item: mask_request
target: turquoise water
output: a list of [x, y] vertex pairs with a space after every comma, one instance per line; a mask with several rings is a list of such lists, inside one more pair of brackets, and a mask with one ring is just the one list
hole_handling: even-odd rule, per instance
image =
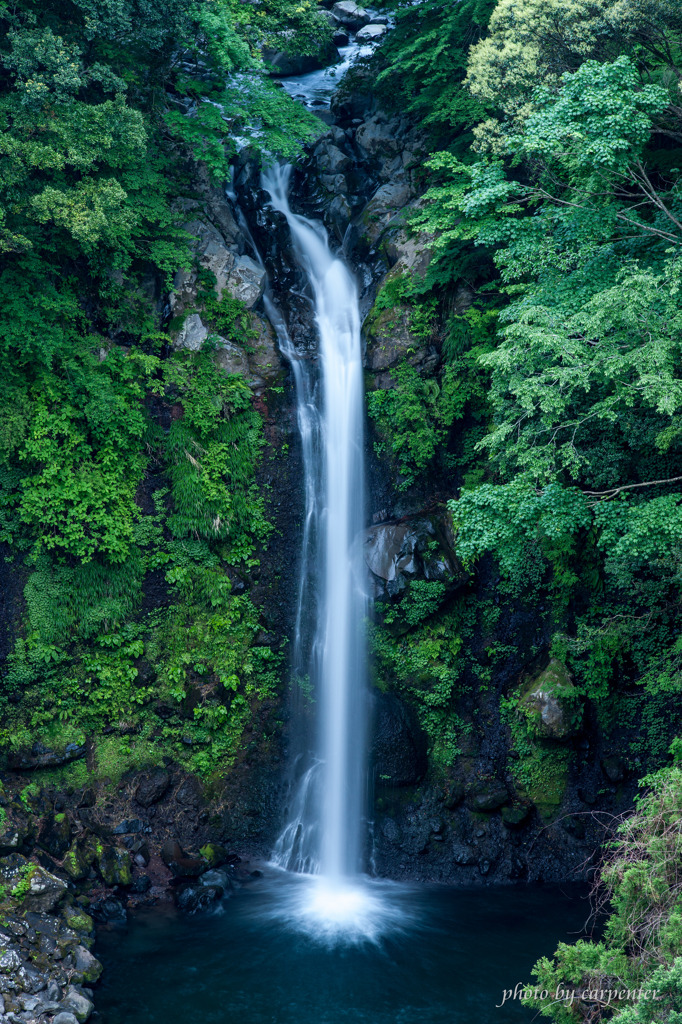
[[101, 932], [96, 951], [106, 966], [103, 981], [95, 1000], [103, 1024], [310, 1024], [503, 1024], [533, 1020], [534, 1012], [511, 1000], [498, 1009], [504, 990], [529, 981], [532, 965], [541, 955], [550, 955], [559, 940], [573, 940], [581, 934], [590, 911], [584, 889], [524, 888], [491, 888], [469, 891], [438, 887], [409, 888], [387, 884], [377, 890], [382, 899], [393, 901], [385, 935], [372, 942], [330, 944], [306, 934], [288, 920], [288, 883], [280, 878], [263, 878], [224, 901], [216, 914], [187, 919], [168, 907], [139, 912], [125, 933]]

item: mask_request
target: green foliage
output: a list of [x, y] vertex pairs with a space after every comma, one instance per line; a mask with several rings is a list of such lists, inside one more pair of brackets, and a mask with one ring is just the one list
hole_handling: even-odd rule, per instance
[[[625, 1024], [679, 1020], [682, 1009], [681, 962], [678, 956], [682, 925], [677, 865], [681, 854], [679, 825], [682, 773], [676, 765], [641, 780], [646, 789], [633, 815], [620, 823], [601, 870], [598, 889], [600, 905], [610, 907], [601, 941], [580, 940], [574, 944], [560, 943], [553, 959], [543, 958], [534, 966], [539, 988], [548, 992], [546, 1000], [528, 1000], [528, 1004], [559, 1024], [572, 1024], [597, 1018]], [[578, 993], [575, 998], [557, 998], [558, 991]], [[650, 992], [644, 999], [640, 990]], [[599, 994], [609, 992], [608, 998]]]
[[416, 8], [406, 1], [395, 4], [396, 25], [382, 47], [381, 57], [385, 66], [377, 78], [381, 96], [401, 110], [406, 109], [423, 123], [437, 139], [449, 139], [460, 134], [459, 146], [466, 145], [470, 140], [468, 133], [483, 112], [480, 105], [462, 85], [466, 70], [466, 56], [470, 45], [481, 35], [494, 5], [492, 0], [464, 0], [456, 5], [442, 0], [426, 0]]
[[432, 464], [439, 446], [445, 440], [449, 429], [457, 415], [463, 408], [466, 397], [452, 368], [447, 367], [440, 381], [420, 375], [409, 363], [403, 362], [392, 373], [397, 385], [389, 390], [378, 390], [367, 394], [368, 413], [376, 422], [380, 433], [388, 442], [400, 474], [399, 489], [406, 489]]

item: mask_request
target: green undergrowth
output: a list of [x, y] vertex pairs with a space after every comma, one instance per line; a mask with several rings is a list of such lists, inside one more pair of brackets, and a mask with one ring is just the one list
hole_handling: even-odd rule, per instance
[[[164, 753], [204, 774], [230, 762], [238, 752], [240, 736], [259, 703], [276, 692], [279, 658], [258, 642], [259, 614], [246, 592], [234, 593], [229, 573], [242, 588], [271, 529], [264, 512], [264, 495], [256, 489], [255, 472], [263, 442], [261, 418], [252, 407], [250, 390], [239, 377], [222, 375], [214, 366], [209, 350], [198, 354], [179, 353], [163, 360], [149, 354], [140, 367], [135, 355], [114, 349], [89, 367], [95, 393], [98, 375], [111, 387], [110, 359], [118, 369], [131, 363], [138, 369], [131, 385], [132, 369], [119, 384], [137, 397], [131, 413], [139, 421], [138, 444], [100, 443], [96, 458], [117, 464], [116, 473], [135, 476], [125, 531], [115, 516], [102, 515], [100, 544], [89, 543], [88, 519], [83, 516], [84, 539], [74, 534], [68, 517], [48, 538], [29, 521], [13, 538], [30, 570], [25, 589], [26, 624], [9, 659], [0, 694], [3, 744], [12, 752], [38, 740], [55, 747], [97, 734], [95, 772], [112, 777], [128, 766], [159, 762]], [[59, 448], [51, 464], [35, 458], [35, 475], [43, 480], [48, 468], [61, 494], [58, 452], [81, 472], [77, 450]], [[144, 410], [147, 398], [172, 410], [170, 428], [163, 431]], [[87, 413], [99, 423], [97, 408], [92, 402], [76, 429], [96, 448]], [[144, 607], [144, 586], [157, 588], [150, 608]], [[25, 478], [8, 500], [19, 501], [28, 486]], [[54, 507], [52, 492], [44, 482], [44, 501]], [[101, 541], [116, 529], [117, 547]], [[107, 731], [122, 734], [112, 738], [101, 734]]]

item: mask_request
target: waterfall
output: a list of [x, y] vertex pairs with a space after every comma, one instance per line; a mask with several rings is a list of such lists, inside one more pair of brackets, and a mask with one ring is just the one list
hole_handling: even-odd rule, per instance
[[[302, 439], [306, 498], [301, 577], [295, 640], [295, 671], [310, 676], [319, 720], [316, 748], [299, 781], [289, 819], [273, 853], [275, 861], [288, 869], [318, 874], [332, 887], [341, 885], [361, 871], [362, 859], [366, 745], [366, 660], [363, 626], [366, 610], [362, 542], [364, 498], [363, 444], [363, 384], [358, 294], [355, 282], [346, 265], [331, 252], [323, 225], [291, 212], [287, 196], [291, 167], [279, 166], [263, 173], [263, 187], [270, 193], [272, 206], [287, 218], [296, 256], [311, 288], [319, 346], [320, 381], [315, 381], [311, 364], [299, 358], [281, 323], [277, 325], [280, 344], [293, 365], [297, 391], [298, 421]], [[314, 617], [313, 637], [307, 653], [302, 638], [305, 616]]]

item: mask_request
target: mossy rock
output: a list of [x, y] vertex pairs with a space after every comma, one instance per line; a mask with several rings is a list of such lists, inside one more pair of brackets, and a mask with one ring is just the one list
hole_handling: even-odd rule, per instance
[[567, 669], [559, 660], [552, 659], [546, 669], [537, 676], [524, 688], [518, 708], [524, 716], [529, 734], [539, 739], [566, 740], [578, 734], [582, 723], [583, 711], [581, 695], [575, 686]]
[[91, 843], [84, 842], [81, 840], [76, 840], [65, 855], [63, 861], [63, 868], [72, 880], [76, 881], [81, 880], [87, 877], [94, 860], [95, 854], [95, 850]]
[[504, 824], [511, 829], [519, 828], [527, 821], [530, 811], [530, 806], [518, 805], [506, 806], [501, 808], [501, 817]]
[[206, 862], [209, 869], [215, 868], [227, 862], [229, 854], [225, 847], [214, 843], [208, 843], [200, 848], [199, 852], [201, 856]]
[[123, 886], [130, 886], [132, 882], [132, 869], [130, 853], [118, 847], [97, 845], [96, 862], [99, 873], [106, 884], [112, 886], [118, 885]]
[[564, 748], [548, 750], [539, 746], [532, 753], [516, 762], [514, 772], [517, 782], [517, 793], [520, 798], [533, 804], [544, 822], [549, 822], [555, 818], [563, 800], [569, 777], [569, 752]]
[[497, 810], [509, 801], [509, 797], [506, 787], [500, 782], [491, 780], [481, 782], [473, 786], [466, 794], [466, 803], [470, 810], [487, 814]]
[[80, 935], [90, 935], [94, 930], [94, 922], [92, 917], [84, 911], [73, 907], [65, 907], [62, 913], [62, 915], [68, 927]]

